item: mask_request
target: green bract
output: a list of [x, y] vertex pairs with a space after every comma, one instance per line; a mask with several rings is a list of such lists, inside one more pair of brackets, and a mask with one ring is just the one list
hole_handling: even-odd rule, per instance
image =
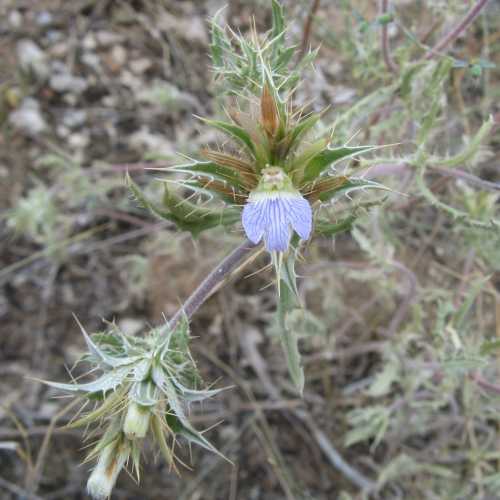
[[[105, 491], [109, 485], [104, 484], [100, 472], [100, 462], [113, 463], [109, 454], [116, 450], [116, 459], [126, 451], [138, 476], [141, 441], [150, 433], [168, 464], [175, 469], [174, 445], [178, 437], [184, 437], [188, 442], [197, 444], [215, 453], [220, 454], [190, 423], [187, 416], [188, 407], [191, 402], [201, 401], [217, 394], [224, 389], [200, 390], [201, 380], [188, 348], [189, 335], [187, 321], [180, 321], [173, 330], [168, 325], [152, 330], [145, 338], [126, 335], [113, 325], [108, 331], [89, 336], [80, 324], [88, 351], [81, 360], [91, 364], [90, 372], [101, 371], [100, 375], [90, 382], [75, 382], [70, 384], [53, 382], [45, 382], [55, 388], [73, 393], [84, 401], [93, 404], [94, 408], [70, 423], [68, 427], [88, 426], [94, 424], [107, 425], [107, 430], [88, 455], [87, 460], [98, 459], [98, 464], [89, 481], [89, 492]], [[122, 467], [127, 460], [120, 459]]]
[[[246, 204], [250, 194], [260, 185], [263, 171], [270, 167], [280, 168], [291, 181], [291, 189], [301, 194], [315, 210], [323, 204], [330, 203], [338, 194], [346, 194], [356, 189], [383, 188], [380, 184], [365, 179], [348, 177], [336, 173], [335, 166], [340, 162], [374, 150], [382, 146], [336, 144], [332, 128], [321, 128], [327, 132], [315, 133], [324, 113], [309, 112], [304, 108], [295, 107], [292, 99], [303, 69], [313, 61], [316, 52], [309, 52], [297, 63], [294, 59], [297, 47], [286, 45], [283, 10], [278, 0], [272, 0], [272, 29], [262, 37], [253, 28], [250, 36], [245, 37], [218, 26], [217, 15], [212, 23], [212, 41], [211, 48], [214, 70], [227, 93], [233, 94], [231, 106], [226, 109], [227, 120], [201, 118], [204, 125], [214, 128], [225, 136], [224, 146], [217, 149], [203, 149], [197, 158], [189, 158], [187, 162], [158, 170], [166, 172], [164, 197], [161, 203], [154, 203], [146, 198], [136, 184], [128, 177], [129, 186], [140, 203], [158, 216], [175, 223], [179, 229], [188, 231], [196, 237], [200, 232], [219, 226], [228, 227], [240, 222], [242, 207]], [[337, 221], [320, 220], [321, 226]]]

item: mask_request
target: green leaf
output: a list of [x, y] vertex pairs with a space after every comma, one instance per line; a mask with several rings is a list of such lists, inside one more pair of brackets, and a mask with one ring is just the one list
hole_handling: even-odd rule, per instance
[[495, 121], [491, 115], [490, 118], [484, 122], [476, 133], [459, 153], [455, 155], [442, 160], [437, 161], [435, 165], [447, 167], [454, 167], [462, 165], [471, 159], [478, 151], [482, 144], [489, 136], [492, 130], [495, 125]]
[[123, 387], [110, 394], [103, 401], [96, 409], [75, 420], [70, 421], [66, 426], [68, 428], [75, 428], [94, 423], [106, 415], [113, 413], [118, 405], [122, 403], [127, 389]]
[[394, 479], [402, 479], [400, 478], [412, 474], [416, 474], [418, 470], [418, 464], [415, 459], [405, 454], [400, 454], [386, 465], [385, 466], [380, 473], [376, 484], [381, 488], [388, 482]]
[[290, 174], [297, 185], [300, 185], [301, 180], [303, 182], [304, 170], [308, 163], [322, 151], [324, 150], [328, 143], [329, 139], [322, 137], [306, 147], [300, 150], [299, 154], [296, 154], [290, 162], [285, 166], [285, 170]]
[[173, 222], [178, 228], [188, 231], [195, 237], [203, 231], [220, 225], [225, 226], [229, 226], [240, 220], [240, 212], [236, 209], [226, 208], [219, 210], [213, 210], [195, 205], [171, 192], [165, 185], [165, 190], [163, 200], [163, 207], [148, 201], [137, 185], [127, 175], [127, 183], [132, 192], [143, 207], [149, 210], [155, 215], [163, 219]]
[[[174, 432], [184, 437], [190, 442], [195, 443], [225, 459], [226, 459], [209, 441], [204, 438], [200, 432], [193, 428], [186, 416], [181, 400], [178, 395], [175, 387], [171, 380], [158, 365], [153, 368], [152, 376], [157, 386], [163, 391], [166, 396], [168, 403], [173, 414], [167, 415], [167, 422]], [[174, 418], [178, 422], [173, 422]]]
[[130, 391], [129, 396], [131, 400], [140, 405], [146, 407], [151, 407], [156, 405], [159, 400], [160, 395], [158, 390], [154, 383], [150, 381], [143, 381], [134, 383]]
[[168, 404], [175, 415], [184, 426], [191, 429], [191, 425], [186, 417], [184, 409], [176, 390], [169, 377], [161, 366], [155, 365], [152, 370], [152, 378], [158, 388], [163, 392], [167, 399]]
[[175, 218], [173, 214], [159, 206], [151, 202], [145, 197], [143, 193], [139, 187], [132, 179], [128, 173], [126, 175], [126, 183], [128, 187], [131, 191], [133, 195], [137, 200], [142, 207], [148, 210], [158, 217], [170, 221], [175, 222]]
[[328, 236], [332, 236], [339, 233], [346, 232], [351, 230], [354, 223], [357, 218], [357, 215], [352, 215], [335, 223], [330, 222], [325, 220], [318, 220], [315, 224], [315, 232], [322, 235]]
[[338, 222], [333, 223], [325, 219], [318, 219], [315, 223], [315, 232], [322, 235], [333, 236], [336, 234], [349, 231], [353, 228], [354, 223], [361, 214], [367, 212], [373, 208], [381, 205], [386, 201], [387, 197], [362, 203], [354, 207], [351, 214], [347, 217], [338, 221]]
[[151, 426], [155, 441], [158, 445], [163, 456], [167, 464], [171, 466], [174, 464], [174, 456], [165, 439], [165, 434], [163, 429], [164, 425], [161, 420], [161, 417], [153, 413], [151, 421]]
[[75, 315], [73, 316], [79, 327], [84, 337], [85, 342], [88, 350], [92, 359], [109, 367], [116, 367], [125, 365], [129, 364], [138, 358], [132, 358], [125, 356], [112, 356], [108, 354], [97, 345], [86, 332], [83, 326]]
[[463, 330], [467, 316], [475, 301], [477, 297], [484, 287], [490, 280], [490, 275], [477, 280], [473, 283], [466, 297], [464, 303], [460, 307], [454, 319], [454, 325], [456, 329], [459, 333]]
[[350, 446], [356, 443], [369, 439], [374, 438], [373, 449], [379, 444], [383, 438], [389, 425], [390, 409], [384, 406], [377, 405], [366, 408], [358, 409], [351, 411], [347, 416], [349, 422], [353, 429], [348, 432], [345, 439], [345, 445]]
[[325, 324], [316, 316], [311, 312], [303, 308], [295, 308], [290, 311], [287, 317], [287, 327], [295, 332], [300, 337], [325, 336], [326, 330]]
[[220, 452], [203, 436], [201, 432], [197, 431], [192, 428], [188, 428], [184, 426], [178, 432], [178, 434], [184, 437], [188, 442], [196, 444], [217, 455], [232, 464], [232, 462]]
[[423, 62], [419, 63], [416, 63], [409, 66], [405, 69], [401, 77], [401, 84], [399, 90], [400, 97], [404, 100], [410, 98], [411, 93], [412, 89], [412, 84], [414, 77], [418, 74], [420, 70], [426, 66], [427, 62]]
[[375, 377], [373, 382], [367, 390], [366, 392], [368, 396], [374, 397], [378, 397], [382, 396], [386, 394], [390, 391], [392, 384], [400, 377], [399, 369], [398, 365], [394, 362], [387, 362], [382, 371], [378, 373]]
[[419, 147], [423, 148], [429, 136], [442, 105], [442, 94], [441, 89], [445, 79], [449, 76], [453, 63], [450, 58], [443, 58], [437, 63], [426, 87], [420, 99], [425, 103], [425, 112], [420, 121], [420, 127], [417, 134], [416, 142]]
[[374, 181], [367, 180], [359, 178], [352, 178], [352, 177], [347, 180], [349, 181], [337, 186], [330, 190], [324, 191], [319, 195], [319, 199], [323, 202], [329, 201], [336, 196], [340, 194], [348, 195], [355, 191], [369, 189], [377, 189], [387, 191], [392, 191], [387, 187]]
[[272, 0], [272, 28], [271, 35], [273, 39], [280, 36], [284, 33], [285, 20], [282, 6], [278, 0]]
[[90, 451], [85, 460], [86, 462], [92, 460], [96, 459], [103, 449], [115, 441], [122, 440], [123, 438], [122, 430], [121, 425], [120, 418], [114, 418], [108, 426], [102, 437], [99, 440], [95, 447]]
[[497, 340], [487, 340], [482, 343], [480, 350], [480, 354], [484, 356], [491, 354], [499, 350], [500, 348], [500, 339], [495, 339]]
[[79, 384], [79, 383], [70, 384], [47, 381], [43, 381], [45, 384], [58, 389], [71, 392], [83, 392], [87, 393], [104, 392], [114, 389], [124, 382], [126, 378], [132, 370], [134, 366], [123, 366], [106, 373], [96, 380], [92, 382]]
[[284, 139], [288, 141], [287, 148], [288, 146], [288, 151], [292, 150], [296, 146], [297, 146], [301, 138], [303, 138], [317, 123], [321, 117], [321, 113], [315, 113], [303, 119], [289, 132], [289, 136]]
[[256, 153], [255, 145], [252, 140], [249, 134], [242, 128], [236, 125], [229, 123], [221, 121], [202, 118], [200, 119], [209, 125], [210, 125], [225, 133], [231, 137], [245, 146], [249, 152], [255, 157]]
[[463, 356], [464, 357], [450, 359], [446, 360], [441, 363], [441, 366], [443, 370], [449, 373], [463, 373], [469, 371], [483, 368], [487, 365], [487, 361], [481, 357]]
[[275, 71], [279, 71], [286, 68], [286, 67], [290, 62], [296, 50], [296, 46], [292, 46], [287, 48], [281, 49], [279, 50], [279, 54], [275, 62]]
[[184, 399], [188, 402], [194, 402], [201, 401], [214, 396], [225, 390], [230, 387], [224, 387], [219, 389], [209, 390], [198, 390], [190, 389], [181, 384], [177, 379], [173, 376], [172, 381], [174, 385], [179, 391], [183, 399]]
[[144, 358], [134, 365], [134, 378], [136, 382], [140, 382], [145, 380], [148, 376], [151, 368], [152, 360], [149, 356]]
[[228, 49], [224, 30], [217, 24], [216, 15], [211, 23], [211, 43], [210, 47], [212, 59], [213, 64], [217, 67], [223, 65], [223, 59], [224, 49]]
[[241, 177], [238, 172], [228, 167], [219, 165], [213, 162], [194, 162], [189, 164], [176, 166], [169, 168], [169, 171], [176, 172], [180, 172], [196, 176], [199, 175], [203, 177], [207, 177], [214, 180], [219, 180], [232, 187], [238, 190], [245, 189]]
[[325, 169], [344, 159], [353, 157], [365, 152], [376, 150], [386, 146], [357, 146], [355, 147], [344, 146], [332, 149], [328, 148], [315, 155], [305, 166], [302, 182], [309, 182], [315, 179], [323, 173]]
[[497, 493], [500, 489], [500, 473], [497, 472], [487, 476], [483, 477], [481, 483], [489, 487]]
[[285, 262], [279, 269], [278, 282], [279, 286], [279, 290], [277, 314], [277, 323], [281, 342], [285, 355], [290, 376], [299, 393], [302, 395], [304, 386], [304, 373], [301, 364], [300, 353], [298, 347], [298, 336], [296, 331], [291, 328], [291, 323], [288, 318], [291, 312], [298, 308], [296, 277], [294, 267], [295, 253], [291, 251]]

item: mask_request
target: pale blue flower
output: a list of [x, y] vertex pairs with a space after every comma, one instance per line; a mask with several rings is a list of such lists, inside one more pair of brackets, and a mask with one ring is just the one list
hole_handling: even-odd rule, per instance
[[283, 252], [287, 250], [294, 230], [303, 241], [309, 239], [312, 228], [312, 210], [308, 201], [298, 192], [278, 192], [256, 192], [251, 194], [243, 210], [242, 221], [245, 232], [250, 241], [257, 245], [263, 238], [268, 252]]

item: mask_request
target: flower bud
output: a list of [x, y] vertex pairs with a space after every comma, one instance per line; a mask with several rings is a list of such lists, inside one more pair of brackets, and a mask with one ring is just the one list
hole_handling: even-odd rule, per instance
[[275, 136], [279, 126], [279, 115], [277, 106], [274, 97], [273, 97], [267, 84], [263, 88], [261, 99], [261, 122], [264, 129], [270, 138]]
[[149, 426], [151, 412], [148, 407], [141, 406], [134, 402], [130, 402], [125, 419], [123, 427], [123, 431], [129, 439], [143, 438], [146, 436]]
[[87, 483], [87, 490], [90, 496], [97, 500], [103, 500], [109, 497], [116, 482], [117, 476], [127, 461], [130, 453], [130, 447], [128, 442], [122, 439], [118, 439], [104, 447], [99, 456], [98, 462], [91, 474]]

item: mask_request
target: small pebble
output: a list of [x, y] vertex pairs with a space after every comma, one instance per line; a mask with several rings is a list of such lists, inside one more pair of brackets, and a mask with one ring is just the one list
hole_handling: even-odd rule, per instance
[[95, 37], [93, 33], [89, 33], [83, 38], [82, 43], [82, 47], [86, 50], [95, 50], [97, 47], [97, 42]]
[[49, 84], [52, 89], [58, 92], [69, 92], [80, 93], [84, 91], [87, 87], [87, 82], [82, 78], [74, 76], [68, 73], [59, 73], [51, 76]]
[[107, 55], [106, 60], [107, 64], [111, 71], [115, 73], [119, 72], [127, 60], [127, 52], [125, 48], [121, 45], [115, 45]]
[[52, 14], [48, 11], [42, 11], [37, 14], [36, 19], [36, 23], [41, 26], [48, 26], [53, 23], [53, 18]]
[[30, 97], [23, 99], [20, 108], [10, 114], [9, 121], [14, 127], [27, 133], [34, 136], [39, 134], [47, 128], [47, 124], [41, 113], [40, 106], [36, 100]]
[[47, 57], [43, 50], [33, 41], [29, 39], [21, 39], [17, 45], [17, 54], [20, 66], [24, 71], [31, 72], [41, 80], [45, 80], [49, 74], [49, 69]]
[[9, 13], [8, 20], [9, 25], [14, 29], [17, 29], [21, 27], [23, 22], [23, 17], [21, 13], [17, 10], [14, 10]]
[[139, 75], [142, 74], [152, 67], [152, 61], [148, 59], [142, 58], [131, 61], [129, 65], [132, 72]]
[[87, 66], [88, 66], [95, 70], [99, 70], [100, 68], [100, 59], [98, 55], [92, 52], [85, 52], [81, 57], [81, 62]]
[[100, 31], [95, 34], [95, 36], [98, 46], [105, 47], [120, 43], [124, 41], [124, 37], [118, 34], [112, 32], [104, 31]]
[[78, 127], [84, 124], [87, 118], [87, 114], [85, 110], [75, 110], [72, 109], [65, 111], [62, 119], [62, 123], [66, 126], [73, 129]]

